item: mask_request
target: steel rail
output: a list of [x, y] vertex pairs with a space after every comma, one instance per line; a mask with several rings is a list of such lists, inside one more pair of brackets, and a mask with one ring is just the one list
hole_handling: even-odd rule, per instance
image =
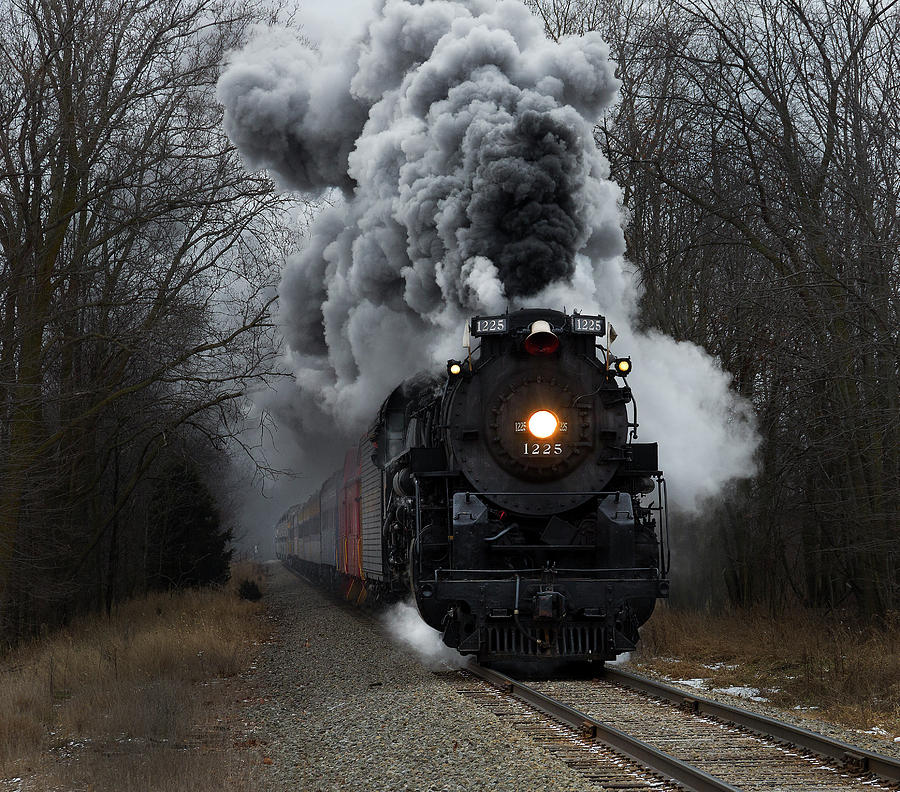
[[770, 737], [804, 749], [823, 757], [836, 760], [861, 772], [867, 772], [891, 782], [900, 782], [900, 760], [895, 759], [815, 732], [734, 706], [707, 699], [663, 683], [613, 667], [605, 666], [602, 675], [604, 679], [629, 688], [658, 697], [686, 708], [698, 714], [710, 716], [741, 727], [763, 736]]
[[562, 722], [578, 731], [584, 739], [597, 741], [653, 771], [662, 774], [681, 785], [689, 792], [741, 792], [737, 788], [704, 772], [625, 733], [608, 724], [590, 717], [547, 696], [501, 673], [471, 662], [465, 669], [504, 692], [517, 698], [543, 713]]

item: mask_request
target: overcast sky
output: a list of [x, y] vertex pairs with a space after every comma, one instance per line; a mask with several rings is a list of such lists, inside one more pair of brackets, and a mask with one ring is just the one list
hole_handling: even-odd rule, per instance
[[304, 27], [304, 31], [312, 40], [320, 43], [332, 36], [346, 38], [353, 34], [364, 21], [372, 16], [378, 0], [306, 0], [302, 3], [298, 17]]

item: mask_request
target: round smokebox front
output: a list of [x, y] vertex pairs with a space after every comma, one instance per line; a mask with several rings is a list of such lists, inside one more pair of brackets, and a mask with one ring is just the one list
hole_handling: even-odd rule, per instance
[[592, 371], [574, 373], [557, 364], [530, 363], [526, 366], [502, 358], [484, 365], [473, 379], [461, 383], [453, 395], [449, 411], [449, 446], [462, 473], [482, 492], [504, 509], [535, 514], [551, 514], [572, 508], [584, 502], [609, 481], [619, 464], [603, 461], [601, 438], [624, 444], [627, 430], [624, 406], [604, 411], [596, 396], [598, 383]]

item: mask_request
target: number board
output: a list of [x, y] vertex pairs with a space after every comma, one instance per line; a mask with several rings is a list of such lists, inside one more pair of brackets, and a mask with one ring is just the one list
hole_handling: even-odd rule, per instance
[[508, 319], [506, 315], [501, 316], [481, 317], [476, 317], [472, 320], [471, 329], [472, 336], [479, 336], [495, 334], [504, 334], [508, 332]]
[[572, 333], [589, 334], [601, 336], [605, 335], [606, 330], [605, 325], [605, 318], [602, 316], [596, 316], [576, 314], [572, 316]]

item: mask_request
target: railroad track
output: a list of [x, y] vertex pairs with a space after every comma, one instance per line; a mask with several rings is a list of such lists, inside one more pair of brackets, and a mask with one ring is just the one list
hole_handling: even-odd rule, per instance
[[[755, 713], [701, 697], [607, 665], [598, 680], [540, 681], [526, 685], [496, 671], [472, 663], [463, 670], [439, 674], [465, 696], [490, 709], [593, 782], [606, 789], [705, 792], [864, 792], [900, 789], [900, 761]], [[334, 596], [335, 603], [357, 618], [376, 621], [370, 614]]]
[[459, 692], [486, 706], [603, 788], [638, 790], [688, 790], [694, 792], [858, 792], [899, 789], [900, 761], [741, 709], [697, 697], [646, 678], [609, 667], [598, 680], [552, 681], [524, 684], [498, 672], [473, 664], [450, 680]]

